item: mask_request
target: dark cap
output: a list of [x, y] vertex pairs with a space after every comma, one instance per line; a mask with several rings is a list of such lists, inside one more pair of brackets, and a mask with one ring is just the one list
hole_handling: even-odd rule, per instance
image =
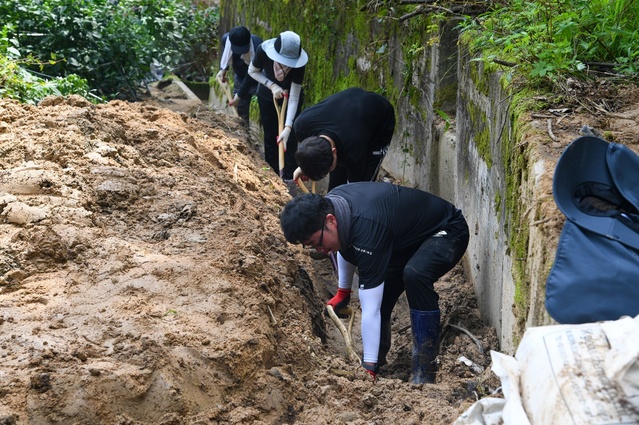
[[556, 166], [553, 181], [553, 193], [556, 204], [569, 220], [588, 230], [625, 244], [639, 248], [639, 234], [621, 220], [618, 216], [636, 216], [639, 207], [639, 156], [624, 145], [609, 143], [593, 136], [585, 136], [574, 140], [562, 154]]
[[229, 34], [229, 39], [231, 43], [231, 49], [234, 54], [243, 54], [249, 51], [250, 47], [251, 35], [249, 31], [245, 26], [239, 26], [232, 29]]

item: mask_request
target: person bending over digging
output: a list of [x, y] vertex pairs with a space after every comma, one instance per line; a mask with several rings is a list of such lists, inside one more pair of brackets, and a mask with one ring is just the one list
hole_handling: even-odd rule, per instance
[[[292, 180], [295, 167], [295, 152], [297, 148], [297, 139], [291, 135], [294, 118], [300, 113], [304, 97], [302, 86], [304, 78], [308, 55], [302, 47], [300, 36], [292, 31], [284, 31], [276, 38], [265, 40], [258, 48], [248, 70], [250, 76], [259, 83], [257, 91], [258, 102], [264, 135], [264, 153], [266, 161], [274, 171], [278, 174], [279, 166], [278, 144], [283, 142], [285, 153], [285, 167], [283, 171], [283, 180]], [[278, 121], [278, 113], [273, 100], [274, 98], [281, 108], [284, 96], [288, 96], [288, 105], [286, 109], [284, 128], [279, 134]]]
[[234, 98], [229, 100], [229, 106], [235, 106], [239, 115], [248, 127], [251, 98], [255, 94], [258, 83], [248, 75], [248, 68], [257, 48], [262, 43], [262, 39], [256, 35], [252, 35], [246, 27], [242, 26], [238, 26], [222, 36], [221, 46], [222, 54], [220, 61], [220, 69], [216, 78], [224, 84], [227, 80], [226, 74], [231, 65], [234, 72], [234, 83], [233, 88]]
[[359, 275], [359, 298], [362, 310], [361, 329], [363, 348], [362, 366], [375, 381], [380, 366], [386, 364], [386, 357], [391, 345], [390, 313], [405, 289], [410, 310], [413, 344], [411, 383], [433, 383], [437, 369], [436, 362], [440, 330], [439, 296], [434, 288], [434, 283], [457, 264], [465, 252], [469, 241], [468, 227], [462, 212], [452, 204], [435, 195], [416, 189], [380, 182], [358, 182], [337, 187], [324, 196], [313, 194], [304, 194], [289, 201], [280, 215], [281, 228], [288, 242], [308, 246], [324, 253], [338, 252], [338, 292], [328, 303], [338, 315], [349, 304], [354, 273], [357, 267]]
[[331, 95], [317, 104], [305, 109], [294, 121], [294, 132], [300, 144], [295, 155], [295, 159], [299, 167], [295, 170], [293, 178], [320, 180], [330, 173], [328, 190], [348, 182], [374, 181], [392, 138], [395, 127], [395, 110], [387, 99], [376, 93], [353, 87]]

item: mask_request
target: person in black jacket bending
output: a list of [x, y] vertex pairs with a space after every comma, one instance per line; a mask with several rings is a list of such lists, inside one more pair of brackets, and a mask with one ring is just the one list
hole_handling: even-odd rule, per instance
[[235, 106], [240, 117], [248, 124], [251, 98], [256, 92], [257, 86], [257, 82], [248, 75], [248, 69], [250, 62], [254, 56], [255, 52], [262, 42], [262, 38], [251, 34], [247, 28], [243, 26], [238, 26], [222, 36], [221, 44], [223, 47], [220, 62], [220, 69], [216, 77], [222, 84], [227, 81], [226, 74], [229, 69], [229, 65], [233, 67], [234, 77], [233, 93], [235, 95], [233, 99], [229, 99], [229, 106]]
[[452, 204], [437, 196], [420, 190], [381, 182], [358, 182], [339, 186], [326, 195], [304, 194], [289, 201], [280, 215], [281, 226], [287, 242], [305, 245], [323, 253], [338, 252], [338, 292], [328, 303], [338, 315], [350, 301], [354, 271], [358, 269], [358, 293], [362, 311], [361, 326], [363, 349], [362, 367], [374, 380], [380, 366], [386, 363], [386, 357], [391, 345], [391, 313], [401, 294], [405, 291], [409, 306], [413, 338], [412, 373], [411, 382], [418, 384], [434, 382], [437, 368], [436, 361], [440, 331], [439, 297], [434, 286], [435, 282], [457, 264], [466, 251], [469, 240], [469, 230], [462, 212]]
[[330, 173], [328, 190], [347, 182], [372, 181], [376, 179], [382, 160], [386, 153], [395, 129], [395, 110], [387, 99], [376, 93], [353, 87], [331, 95], [317, 104], [305, 109], [294, 121], [294, 132], [299, 143], [295, 158], [299, 167], [295, 172], [293, 178], [320, 180]]

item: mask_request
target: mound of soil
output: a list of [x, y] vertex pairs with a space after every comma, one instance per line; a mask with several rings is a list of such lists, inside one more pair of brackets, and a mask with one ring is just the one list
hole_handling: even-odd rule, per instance
[[[482, 324], [472, 288], [459, 266], [438, 282], [444, 327], [437, 384], [417, 386], [408, 383], [412, 342], [405, 299], [398, 305], [393, 320], [393, 347], [377, 384], [363, 379], [357, 364], [348, 360], [342, 337], [323, 311], [324, 302], [335, 290], [335, 277], [329, 259], [314, 260], [300, 247], [287, 244], [279, 228], [278, 213], [291, 196], [288, 189], [253, 148], [250, 136], [237, 120], [190, 100], [167, 99], [136, 103], [116, 101], [96, 106], [79, 97], [45, 99], [38, 107], [0, 100], [0, 423], [5, 424], [372, 424], [450, 424], [477, 399], [494, 393], [500, 383], [490, 371], [489, 350], [499, 350], [495, 330]], [[356, 349], [362, 350], [357, 320], [353, 332]]]

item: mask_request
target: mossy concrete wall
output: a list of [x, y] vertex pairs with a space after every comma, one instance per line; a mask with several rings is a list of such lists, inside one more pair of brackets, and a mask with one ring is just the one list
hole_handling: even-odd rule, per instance
[[[502, 149], [513, 136], [509, 110], [509, 100], [501, 88], [498, 75], [482, 73], [482, 65], [478, 62], [469, 62], [469, 57], [461, 54], [458, 69], [459, 86], [455, 130], [456, 150], [455, 173], [459, 178], [455, 182], [455, 200], [462, 206], [471, 230], [471, 237], [467, 257], [469, 264], [468, 271], [475, 285], [479, 306], [484, 318], [498, 329], [501, 336], [502, 350], [510, 352], [519, 333], [513, 307], [516, 289], [512, 251], [509, 238], [511, 214], [504, 202], [508, 196], [508, 180], [518, 178], [508, 168], [508, 162], [502, 155]], [[440, 174], [439, 179], [445, 181], [445, 177]]]
[[439, 21], [426, 14], [414, 14], [416, 5], [389, 7], [386, 2], [336, 0], [325, 2], [284, 0], [280, 2], [257, 2], [250, 0], [221, 1], [220, 31], [224, 32], [236, 25], [244, 25], [264, 39], [272, 38], [284, 30], [292, 30], [298, 33], [309, 56], [304, 87], [307, 105], [313, 104], [327, 96], [351, 86], [358, 86], [385, 95], [395, 105], [397, 120], [396, 132], [383, 167], [403, 184], [433, 192], [453, 202], [463, 210], [471, 230], [471, 242], [463, 263], [476, 289], [477, 299], [485, 321], [497, 329], [503, 352], [512, 353], [525, 327], [547, 323], [548, 318], [543, 307], [543, 284], [547, 272], [548, 254], [542, 247], [547, 246], [531, 224], [536, 214], [533, 200], [543, 168], [535, 158], [534, 147], [526, 143], [527, 131], [520, 123], [517, 109], [507, 87], [503, 87], [498, 74], [485, 72], [480, 62], [473, 61], [459, 43], [455, 20]]

